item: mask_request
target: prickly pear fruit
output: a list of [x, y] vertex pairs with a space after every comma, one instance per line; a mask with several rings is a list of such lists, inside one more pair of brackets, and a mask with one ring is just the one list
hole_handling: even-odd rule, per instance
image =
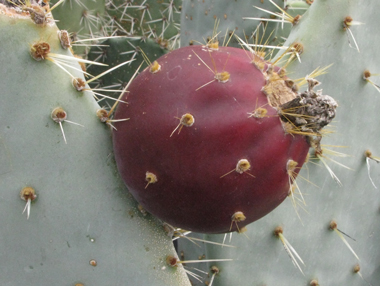
[[[210, 46], [192, 46], [179, 49], [161, 57], [136, 77], [122, 99], [130, 104], [120, 104], [115, 115], [116, 120], [130, 117], [129, 121], [115, 123], [116, 129], [113, 134], [115, 155], [119, 170], [130, 191], [145, 209], [169, 224], [189, 230], [206, 233], [218, 233], [242, 230], [244, 226], [264, 216], [278, 206], [292, 190], [294, 180], [306, 158], [313, 136], [318, 134], [318, 128], [308, 120], [309, 116], [301, 113], [305, 106], [297, 103], [308, 97], [318, 98], [319, 93], [313, 92], [311, 83], [308, 91], [301, 96], [296, 93], [294, 86], [281, 69], [273, 66], [252, 53], [238, 48]], [[291, 106], [285, 109], [281, 106]]]

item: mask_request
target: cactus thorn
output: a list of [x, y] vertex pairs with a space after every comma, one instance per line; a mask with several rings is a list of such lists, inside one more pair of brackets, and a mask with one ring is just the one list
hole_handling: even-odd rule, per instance
[[171, 255], [168, 255], [166, 258], [166, 262], [168, 266], [172, 267], [176, 267], [180, 264], [194, 263], [198, 263], [203, 262], [203, 263], [214, 262], [220, 262], [233, 261], [233, 259], [211, 259], [197, 260], [193, 260], [181, 261], [177, 258]]
[[216, 80], [219, 82], [224, 83], [228, 82], [230, 78], [230, 74], [228, 72], [224, 71], [224, 68], [228, 61], [230, 54], [228, 54], [228, 57], [224, 65], [222, 72], [217, 72], [216, 65], [214, 60], [210, 52], [209, 52], [211, 60], [213, 64], [214, 68], [214, 70], [211, 69], [199, 56], [199, 55], [194, 52], [194, 49], [193, 52], [198, 58], [214, 75], [214, 79], [210, 81], [196, 89], [196, 91], [200, 90], [202, 88], [210, 84]]
[[[305, 201], [304, 201], [302, 193], [300, 192], [297, 193], [295, 192], [297, 188], [295, 185], [292, 185], [291, 189], [288, 194], [288, 196], [290, 199], [293, 207], [298, 217], [302, 224], [303, 226], [303, 224], [302, 220], [298, 211], [298, 207], [301, 207], [307, 214], [308, 212], [303, 205], [306, 205]], [[301, 196], [301, 198], [300, 200], [297, 196], [296, 198], [296, 194]]]
[[368, 175], [371, 182], [373, 186], [374, 186], [376, 190], [377, 188], [375, 184], [370, 175], [370, 160], [372, 160], [376, 162], [376, 163], [380, 163], [380, 158], [376, 157], [373, 156], [371, 151], [370, 150], [366, 150], [365, 153], [367, 167], [368, 171]]
[[145, 189], [148, 189], [146, 188], [150, 185], [148, 184], [153, 184], [157, 182], [158, 180], [157, 181], [157, 176], [153, 173], [147, 171], [146, 174], [145, 179], [148, 183], [146, 184]]
[[180, 120], [180, 122], [177, 126], [173, 131], [170, 136], [171, 138], [173, 134], [174, 134], [177, 129], [179, 129], [178, 134], [179, 134], [183, 127], [183, 126], [190, 127], [194, 124], [195, 120], [194, 116], [193, 115], [189, 113], [185, 113], [181, 118], [174, 117]]
[[[89, 63], [97, 65], [106, 66], [105, 64], [94, 62], [76, 57], [53, 53], [50, 52], [50, 46], [47, 42], [39, 41], [31, 45], [30, 51], [30, 55], [37, 61], [48, 60], [52, 62], [68, 74], [72, 79], [76, 78], [63, 66], [69, 67], [69, 68], [83, 72], [87, 75], [92, 75], [67, 63], [70, 62], [85, 63]], [[99, 77], [99, 76], [87, 81], [90, 82]]]
[[270, 117], [267, 115], [268, 111], [264, 106], [268, 105], [268, 103], [267, 103], [259, 107], [257, 106], [258, 104], [258, 97], [256, 100], [255, 110], [251, 112], [246, 113], [249, 114], [248, 118], [252, 117], [259, 118]]
[[348, 41], [350, 47], [352, 47], [351, 43], [350, 38], [351, 37], [355, 45], [355, 47], [360, 54], [360, 51], [356, 40], [350, 28], [351, 27], [355, 25], [363, 25], [364, 23], [356, 21], [353, 21], [352, 17], [348, 16], [346, 16], [343, 22], [343, 26], [344, 30], [348, 33], [346, 33]]
[[283, 234], [283, 228], [280, 226], [279, 226], [275, 228], [274, 233], [281, 241], [284, 247], [294, 266], [299, 269], [302, 274], [304, 275], [304, 274], [296, 258], [303, 264], [305, 263], [303, 261], [298, 254], [288, 241]]
[[[130, 63], [134, 61], [135, 60], [128, 60], [130, 61], [126, 61], [112, 68], [111, 68], [104, 72], [98, 75], [87, 81], [87, 85], [88, 84], [93, 81], [94, 81], [103, 76], [122, 66]], [[95, 63], [98, 65], [104, 65], [106, 64]], [[91, 63], [94, 64], [94, 62]]]
[[380, 85], [377, 84], [373, 82], [370, 78], [372, 76], [377, 76], [380, 74], [372, 74], [367, 68], [363, 73], [363, 79], [368, 82], [379, 92], [380, 92]]
[[232, 245], [226, 245], [223, 243], [219, 243], [211, 241], [193, 237], [189, 237], [188, 234], [192, 233], [191, 232], [187, 232], [183, 233], [183, 232], [177, 229], [178, 230], [174, 230], [173, 235], [174, 236], [173, 241], [174, 241], [180, 238], [184, 238], [190, 241], [199, 247], [202, 247], [195, 242], [198, 241], [203, 243], [216, 245], [224, 247], [223, 246], [234, 248], [236, 247]]
[[301, 168], [297, 167], [298, 164], [299, 163], [291, 159], [289, 159], [287, 163], [286, 168], [288, 175], [289, 188], [289, 192], [287, 193], [291, 194], [293, 199], [294, 199], [293, 195], [294, 193], [293, 188], [296, 188], [298, 191], [302, 200], [303, 203], [306, 207], [306, 203], [301, 191], [296, 181], [297, 174], [299, 174], [295, 171], [298, 169], [298, 170]]
[[30, 214], [31, 202], [37, 198], [36, 192], [35, 192], [34, 188], [30, 187], [25, 187], [21, 190], [20, 194], [20, 198], [25, 201], [26, 201], [26, 204], [22, 213], [23, 214], [26, 210], [27, 212], [27, 219], [29, 219]]
[[62, 108], [60, 107], [58, 107], [54, 109], [53, 110], [51, 113], [51, 118], [52, 120], [60, 125], [61, 131], [65, 142], [67, 145], [67, 142], [65, 134], [63, 129], [62, 122], [65, 122], [84, 127], [83, 125], [67, 120], [67, 115], [66, 111]]
[[351, 237], [347, 234], [343, 232], [337, 228], [337, 222], [334, 220], [332, 220], [329, 225], [330, 230], [331, 230], [335, 231], [342, 240], [344, 243], [358, 260], [360, 260], [359, 258], [352, 248], [348, 243], [346, 239], [345, 239], [343, 235], [344, 235], [353, 240], [356, 241], [356, 240]]
[[[108, 117], [112, 116], [111, 115], [114, 111], [117, 106], [118, 103], [121, 98], [125, 92], [128, 92], [128, 90], [127, 90], [133, 80], [136, 76], [142, 66], [144, 62], [141, 62], [139, 66], [136, 70], [135, 72], [130, 79], [123, 89], [123, 90], [120, 95], [118, 99], [114, 104], [108, 114]], [[128, 120], [127, 118], [126, 120]]]
[[211, 269], [212, 276], [210, 281], [208, 285], [208, 286], [212, 286], [215, 276], [220, 273], [220, 271], [218, 267], [216, 266], [212, 266]]
[[160, 71], [161, 70], [161, 66], [157, 61], [151, 62], [145, 52], [140, 48], [139, 47], [139, 51], [140, 51], [142, 55], [144, 60], [148, 66], [149, 67], [149, 71], [153, 74], [154, 74]]
[[116, 127], [112, 125], [112, 122], [120, 122], [129, 120], [131, 118], [120, 119], [116, 120], [114, 119], [110, 119], [110, 116], [108, 111], [103, 108], [99, 109], [98, 109], [96, 113], [101, 122], [105, 123], [110, 127], [117, 131]]
[[319, 76], [322, 75], [326, 74], [328, 71], [328, 69], [334, 64], [330, 64], [322, 68], [318, 67], [315, 69], [309, 74], [302, 78], [300, 78], [293, 81], [296, 83], [297, 83], [297, 89], [308, 83], [309, 79], [314, 79]]
[[353, 272], [359, 275], [363, 281], [365, 281], [368, 285], [372, 286], [372, 284], [366, 280], [363, 276], [360, 271], [361, 269], [360, 265], [358, 264], [356, 264], [353, 269]]
[[298, 42], [294, 42], [291, 46], [287, 47], [285, 51], [273, 62], [272, 61], [272, 65], [279, 65], [281, 61], [282, 60], [286, 57], [284, 56], [289, 56], [286, 61], [283, 67], [283, 69], [287, 67], [296, 57], [301, 64], [301, 60], [300, 56], [303, 52], [304, 51], [304, 47], [302, 43]]
[[[242, 230], [239, 228], [238, 223], [246, 220], [246, 217], [243, 212], [239, 211], [237, 212], [236, 212], [232, 215], [231, 220], [230, 231], [231, 231], [233, 224], [235, 222], [236, 230], [238, 233], [243, 233], [248, 229], [244, 228], [244, 230]], [[224, 240], [223, 243], [224, 245]]]
[[[314, 154], [315, 158], [317, 158], [321, 161], [328, 171], [331, 177], [337, 182], [340, 187], [343, 186], [340, 180], [339, 179], [328, 165], [326, 160], [328, 160], [345, 168], [352, 171], [354, 170], [350, 168], [326, 155], [327, 154], [334, 156], [341, 157], [348, 157], [349, 155], [339, 152], [323, 147], [319, 146], [319, 147], [312, 146], [314, 149]], [[332, 146], [335, 147], [345, 147], [343, 146]]]
[[[120, 99], [121, 95], [118, 99], [117, 97], [116, 99], [110, 96], [108, 96], [99, 92], [114, 92], [119, 93], [122, 95], [124, 92], [124, 90], [114, 90], [110, 89], [92, 88], [83, 88], [80, 90], [79, 90], [76, 88], [79, 91], [92, 91], [92, 93], [94, 97], [97, 101], [98, 103], [104, 99], [106, 98], [117, 102], [117, 103], [119, 102], [127, 104], [127, 102]], [[100, 99], [97, 96], [103, 97]], [[83, 83], [85, 84], [84, 81]]]
[[220, 177], [221, 178], [222, 178], [230, 174], [235, 171], [240, 174], [246, 173], [252, 177], [254, 178], [256, 177], [248, 172], [247, 172], [251, 167], [251, 166], [250, 162], [246, 159], [240, 159], [237, 163], [236, 167], [230, 171]]
[[259, 10], [269, 13], [269, 14], [279, 18], [281, 19], [271, 19], [267, 18], [265, 19], [261, 18], [247, 17], [243, 17], [243, 19], [257, 20], [261, 21], [276, 22], [280, 22], [282, 25], [282, 29], [284, 23], [289, 23], [293, 25], [294, 26], [298, 24], [301, 18], [301, 15], [296, 15], [298, 16], [293, 17], [289, 14], [283, 9], [271, 0], [268, 1], [272, 4], [276, 7], [276, 8], [280, 10], [280, 12], [272, 12], [268, 10], [255, 6], [254, 7]]

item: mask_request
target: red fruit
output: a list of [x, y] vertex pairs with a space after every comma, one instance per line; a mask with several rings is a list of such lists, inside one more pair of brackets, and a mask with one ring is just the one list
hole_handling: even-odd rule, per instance
[[[192, 46], [173, 51], [157, 60], [160, 68], [154, 73], [148, 68], [138, 75], [122, 98], [130, 104], [119, 104], [114, 119], [130, 118], [129, 121], [116, 123], [117, 130], [113, 133], [115, 158], [121, 175], [132, 194], [146, 210], [171, 225], [193, 231], [207, 233], [220, 233], [238, 230], [244, 226], [266, 215], [280, 204], [288, 195], [291, 181], [289, 173], [296, 175], [305, 160], [309, 147], [306, 137], [287, 133], [275, 107], [291, 99], [272, 100], [273, 107], [268, 104], [267, 93], [273, 97], [295, 95], [282, 76], [272, 70], [265, 62], [240, 49], [227, 47], [212, 51], [200, 46]], [[288, 167], [289, 159], [298, 162], [297, 166]], [[262, 91], [264, 86], [266, 94]]]

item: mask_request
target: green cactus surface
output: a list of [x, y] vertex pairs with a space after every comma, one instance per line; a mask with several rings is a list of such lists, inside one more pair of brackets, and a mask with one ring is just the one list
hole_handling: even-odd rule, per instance
[[[124, 37], [120, 38], [114, 38], [108, 39], [101, 44], [105, 46], [92, 48], [88, 56], [90, 60], [106, 64], [109, 66], [102, 66], [92, 65], [88, 68], [88, 72], [92, 74], [99, 74], [105, 72], [109, 67], [116, 66], [126, 61], [132, 61], [132, 62], [115, 70], [99, 79], [98, 81], [91, 83], [91, 87], [101, 87], [105, 89], [117, 90], [118, 89], [123, 90], [141, 64], [143, 65], [139, 68], [142, 70], [148, 66], [148, 61], [154, 62], [153, 61], [162, 55], [168, 52], [168, 50], [163, 48], [152, 39], [147, 39], [143, 40], [138, 37]], [[117, 99], [120, 95], [120, 93], [110, 92], [105, 92], [107, 96]], [[105, 102], [112, 106], [115, 101], [111, 99], [105, 99]], [[106, 105], [103, 101], [100, 105]]]
[[[213, 38], [219, 40], [220, 45], [228, 43], [229, 46], [240, 46], [238, 41], [234, 35], [238, 36], [243, 39], [260, 44], [266, 44], [276, 46], [281, 45], [284, 41], [283, 37], [287, 37], [290, 31], [292, 24], [286, 24], [283, 25], [277, 22], [268, 22], [263, 19], [277, 18], [263, 10], [271, 11], [273, 13], [281, 11], [268, 1], [256, 1], [252, 0], [248, 1], [217, 1], [207, 0], [205, 1], [183, 1], [181, 20], [181, 46], [186, 46], [190, 44], [203, 44]], [[294, 16], [299, 14], [303, 14], [308, 5], [302, 5], [300, 9], [288, 8], [287, 12]], [[275, 0], [275, 3], [281, 7], [284, 7], [284, 2]], [[264, 9], [259, 11], [255, 6]]]
[[[67, 30], [71, 34], [72, 39], [77, 40], [101, 37], [105, 35], [104, 28], [104, 24], [106, 17], [106, 9], [104, 0], [65, 0], [62, 4], [58, 5], [52, 12], [53, 16], [57, 21], [57, 26], [61, 29]], [[72, 46], [77, 54], [87, 54], [91, 47], [83, 44], [92, 44], [89, 42], [83, 43], [79, 42]], [[59, 1], [53, 1], [54, 4]]]
[[169, 48], [174, 42], [178, 42], [181, 2], [183, 1], [177, 0], [153, 1], [146, 0], [126, 1], [115, 0], [107, 2], [107, 11], [110, 17], [114, 22], [113, 28], [114, 26], [113, 35], [115, 32], [119, 35], [140, 36], [154, 39], [164, 47]]
[[[119, 178], [113, 159], [109, 128], [96, 117], [97, 105], [91, 92], [80, 93], [73, 88], [70, 76], [51, 61], [46, 60], [36, 61], [31, 56], [31, 47], [37, 42], [49, 42], [50, 52], [45, 56], [51, 59], [57, 54], [73, 57], [68, 51], [61, 48], [57, 34], [58, 30], [54, 24], [38, 25], [32, 22], [28, 15], [20, 15], [0, 4], [1, 72], [1, 123], [0, 139], [1, 171], [0, 178], [2, 189], [0, 205], [1, 221], [1, 250], [3, 257], [1, 261], [0, 280], [1, 285], [93, 285], [190, 285], [182, 267], [167, 268], [166, 255], [176, 255], [171, 240], [164, 231], [160, 222], [151, 216], [142, 214]], [[63, 113], [57, 114], [54, 122], [51, 116], [53, 109], [62, 107], [67, 113], [67, 118], [61, 123], [66, 139], [66, 144], [59, 123]], [[83, 78], [80, 71], [67, 68], [73, 76]], [[26, 192], [25, 186], [35, 189], [36, 196]], [[73, 60], [69, 64], [80, 70], [79, 65]], [[82, 125], [70, 124], [69, 120]]]
[[[244, 234], [233, 234], [231, 243], [228, 236], [225, 241], [237, 248], [229, 248], [205, 244], [202, 250], [208, 258], [227, 258], [234, 257], [235, 261], [228, 263], [210, 263], [207, 268], [211, 278], [210, 266], [217, 265], [220, 271], [215, 277], [212, 285], [377, 285], [380, 278], [380, 255], [379, 190], [374, 187], [380, 185], [380, 172], [374, 156], [379, 153], [379, 129], [376, 125], [380, 100], [379, 90], [374, 84], [379, 81], [374, 75], [363, 80], [363, 73], [366, 69], [375, 75], [378, 71], [377, 61], [380, 55], [375, 43], [379, 40], [375, 16], [370, 18], [371, 10], [376, 11], [380, 8], [379, 4], [362, 1], [324, 1], [320, 0], [313, 3], [308, 11], [293, 29], [284, 45], [289, 45], [296, 41], [303, 44], [304, 50], [301, 56], [302, 63], [295, 61], [287, 67], [288, 74], [294, 79], [305, 77], [318, 67], [322, 68], [333, 64], [325, 75], [318, 77], [322, 84], [317, 87], [336, 99], [339, 105], [332, 134], [326, 134], [322, 140], [323, 155], [322, 159], [313, 158], [314, 150], [308, 164], [304, 166], [297, 181], [306, 203], [305, 206], [299, 195], [294, 199], [299, 200], [295, 209], [290, 198], [274, 211], [262, 219], [250, 225]], [[293, 264], [280, 239], [273, 234], [278, 225], [282, 227], [284, 236], [303, 260], [304, 264], [296, 258], [302, 272]], [[179, 250], [192, 259], [191, 254], [195, 252], [193, 245], [187, 250], [188, 240], [180, 239]], [[197, 235], [204, 239], [223, 243], [224, 235]], [[341, 183], [332, 178], [322, 161], [329, 166]], [[344, 26], [347, 15], [353, 18], [354, 24]], [[373, 154], [367, 161], [364, 153], [369, 149]], [[337, 224], [337, 230], [330, 229], [333, 219]], [[352, 251], [344, 243], [340, 236], [345, 238]], [[370, 167], [370, 178], [366, 160]], [[361, 52], [356, 49], [355, 40]]]

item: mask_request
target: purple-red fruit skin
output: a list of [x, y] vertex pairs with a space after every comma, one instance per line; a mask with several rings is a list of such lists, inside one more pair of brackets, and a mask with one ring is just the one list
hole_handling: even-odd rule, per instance
[[[292, 160], [298, 162], [296, 174], [304, 162], [309, 148], [306, 138], [302, 136], [286, 134], [275, 109], [268, 105], [267, 97], [261, 90], [266, 83], [263, 73], [252, 63], [247, 51], [234, 48], [223, 47], [211, 52], [200, 46], [192, 46], [173, 51], [157, 60], [161, 67], [160, 72], [152, 73], [147, 68], [136, 77], [122, 98], [127, 104], [119, 103], [114, 119], [131, 118], [127, 121], [114, 123], [117, 130], [113, 132], [113, 140], [115, 156], [119, 171], [129, 190], [145, 209], [162, 220], [174, 226], [193, 231], [207, 233], [222, 233], [236, 230], [264, 216], [275, 208], [287, 197], [289, 190], [289, 176], [287, 170], [287, 161]], [[181, 116], [187, 113], [193, 115], [195, 120], [192, 126], [179, 128], [172, 134], [180, 122]], [[240, 174], [234, 170], [240, 159], [248, 159], [252, 168]], [[215, 73], [224, 72], [230, 73], [230, 79], [225, 84], [214, 79]], [[249, 115], [258, 107], [266, 108], [268, 112], [264, 118], [256, 118]], [[237, 223], [230, 221], [235, 212], [243, 212], [247, 220]], [[156, 175], [158, 181], [150, 184], [145, 180], [147, 171]], [[204, 64], [197, 56], [203, 58]]]

